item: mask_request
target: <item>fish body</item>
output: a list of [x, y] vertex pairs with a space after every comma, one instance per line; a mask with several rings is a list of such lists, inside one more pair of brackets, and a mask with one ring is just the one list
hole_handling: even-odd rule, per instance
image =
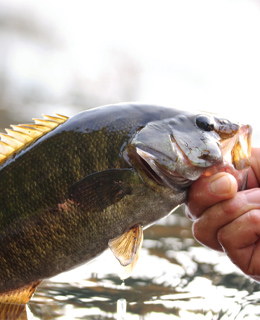
[[[136, 225], [145, 228], [171, 213], [177, 205], [185, 202], [189, 185], [208, 169], [223, 164], [222, 140], [231, 140], [239, 133], [239, 126], [225, 120], [195, 115], [167, 107], [139, 104], [120, 104], [93, 109], [77, 114], [30, 144], [14, 153], [0, 164], [0, 293], [9, 292], [38, 282], [91, 260], [110, 246], [115, 255], [123, 265], [127, 265], [132, 258], [123, 260], [119, 257], [121, 253], [113, 249], [122, 240], [112, 241], [131, 231], [136, 232]], [[131, 254], [136, 255], [136, 248], [132, 247]]]

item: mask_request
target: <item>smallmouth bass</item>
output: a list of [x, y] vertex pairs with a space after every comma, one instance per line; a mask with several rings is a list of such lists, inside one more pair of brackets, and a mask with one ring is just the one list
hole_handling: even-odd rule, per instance
[[68, 119], [64, 116], [50, 117], [46, 115], [44, 120], [35, 120], [35, 124], [14, 126], [1, 136], [0, 153], [0, 300], [2, 304], [27, 302], [40, 281], [77, 266], [94, 258], [109, 247], [122, 265], [126, 267], [126, 278], [135, 265], [142, 242], [143, 229], [169, 214], [179, 205], [185, 202], [189, 186], [203, 174], [207, 175], [219, 171], [229, 171], [238, 179], [239, 189], [243, 188], [246, 182], [246, 174], [250, 164], [251, 126], [239, 126], [227, 120], [203, 114], [198, 115], [166, 107], [140, 104], [119, 104], [97, 108], [82, 112]]

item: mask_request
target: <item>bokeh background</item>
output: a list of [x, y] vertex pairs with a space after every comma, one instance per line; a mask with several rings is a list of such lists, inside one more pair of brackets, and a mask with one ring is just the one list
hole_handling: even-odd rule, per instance
[[[0, 0], [0, 131], [12, 124], [27, 122], [43, 113], [52, 115], [56, 112], [70, 116], [85, 109], [118, 102], [135, 101], [169, 105], [177, 108], [206, 111], [224, 115], [232, 120], [254, 125], [253, 144], [259, 147], [260, 135], [259, 123], [260, 89], [260, 1], [256, 0], [135, 0], [129, 1], [109, 0], [51, 0], [40, 1], [26, 0]], [[108, 253], [94, 263], [47, 281], [40, 287], [30, 305], [33, 319], [236, 319], [256, 319], [260, 316], [259, 307], [259, 286], [241, 274], [225, 256], [202, 247], [192, 238], [191, 225], [180, 209], [178, 213], [147, 230], [139, 268], [123, 288], [116, 274], [114, 261]], [[117, 304], [123, 297], [127, 304], [127, 314], [119, 314]]]
[[11, 121], [26, 120], [44, 113], [62, 112], [71, 115], [86, 108], [123, 101], [142, 101], [161, 104], [165, 104], [184, 109], [196, 109], [226, 114], [243, 122], [249, 122], [258, 127], [256, 115], [259, 109], [260, 101], [259, 89], [260, 85], [260, 2], [256, 0], [186, 0], [182, 1], [172, 0], [155, 1], [151, 0], [134, 1], [76, 0], [37, 1], [29, 0], [0, 0], [0, 127]]

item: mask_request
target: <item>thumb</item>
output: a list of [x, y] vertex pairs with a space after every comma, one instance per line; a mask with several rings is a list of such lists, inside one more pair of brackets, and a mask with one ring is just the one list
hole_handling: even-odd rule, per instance
[[192, 184], [189, 191], [188, 199], [186, 203], [186, 213], [191, 219], [195, 219], [199, 217], [206, 209], [221, 201], [232, 198], [234, 197], [237, 191], [237, 182], [235, 178], [231, 174], [222, 172], [209, 177], [202, 177]]

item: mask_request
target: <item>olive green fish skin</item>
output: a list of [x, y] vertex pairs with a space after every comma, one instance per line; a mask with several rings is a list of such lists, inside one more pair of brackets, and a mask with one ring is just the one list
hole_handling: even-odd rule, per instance
[[137, 223], [147, 226], [171, 212], [176, 206], [184, 201], [185, 192], [175, 196], [170, 188], [162, 187], [156, 190], [147, 186], [133, 167], [122, 156], [132, 136], [149, 121], [158, 120], [176, 116], [176, 110], [160, 107], [134, 104], [99, 108], [81, 113], [71, 118], [5, 163], [0, 168], [0, 292], [12, 290], [20, 286], [53, 276], [87, 261], [104, 251], [108, 245], [108, 240], [118, 236]]

